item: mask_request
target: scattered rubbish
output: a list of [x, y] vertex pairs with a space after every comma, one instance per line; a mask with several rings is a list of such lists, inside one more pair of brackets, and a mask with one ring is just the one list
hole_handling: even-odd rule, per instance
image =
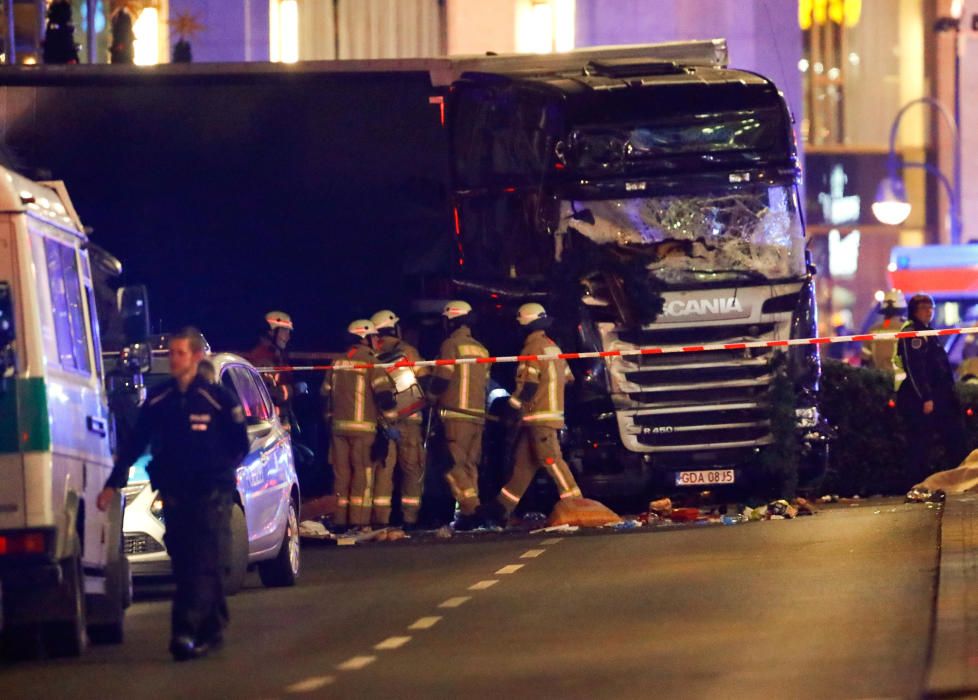
[[522, 527], [537, 528], [543, 526], [547, 521], [547, 516], [540, 512], [534, 511], [532, 512], [528, 512], [523, 514], [520, 520]]
[[797, 516], [799, 510], [785, 499], [778, 499], [768, 504], [767, 511], [769, 519], [792, 519]]
[[453, 536], [453, 531], [451, 527], [445, 524], [436, 531], [435, 536], [438, 539], [451, 539]]
[[333, 536], [322, 523], [316, 520], [304, 520], [299, 523], [299, 533], [300, 537], [315, 539], [332, 539]]
[[820, 496], [819, 501], [823, 503], [834, 503], [839, 502], [840, 498], [838, 494], [827, 495]]
[[555, 505], [548, 522], [550, 526], [573, 525], [584, 527], [599, 527], [610, 524], [618, 523], [622, 521], [621, 517], [596, 500], [584, 498], [566, 498], [561, 500]]
[[564, 524], [562, 525], [552, 526], [541, 528], [531, 531], [530, 534], [549, 533], [557, 532], [570, 533], [578, 531], [581, 527], [573, 525]]
[[805, 498], [799, 497], [794, 500], [798, 516], [808, 516], [817, 514], [818, 510], [816, 506]]
[[743, 515], [737, 514], [739, 515], [725, 515], [721, 516], [720, 521], [723, 525], [732, 525], [739, 524], [745, 522], [745, 519]]
[[627, 519], [619, 522], [606, 524], [605, 527], [618, 531], [622, 531], [639, 529], [643, 527], [643, 523], [636, 519]]
[[683, 508], [673, 508], [669, 516], [673, 522], [693, 522], [700, 518], [700, 512], [699, 508], [685, 507]]
[[648, 511], [661, 517], [663, 516], [667, 516], [673, 511], [673, 505], [670, 498], [663, 498], [649, 502]]

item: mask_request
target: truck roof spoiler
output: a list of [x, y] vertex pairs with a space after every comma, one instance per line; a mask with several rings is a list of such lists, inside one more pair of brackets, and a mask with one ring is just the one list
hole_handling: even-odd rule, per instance
[[162, 64], [154, 66], [74, 65], [67, 72], [63, 66], [35, 66], [28, 73], [15, 67], [0, 67], [0, 85], [32, 84], [82, 84], [92, 81], [112, 81], [152, 80], [153, 76], [167, 78], [189, 78], [209, 76], [244, 76], [307, 73], [345, 74], [366, 73], [427, 73], [433, 86], [446, 87], [467, 72], [527, 75], [568, 71], [583, 71], [589, 63], [609, 65], [614, 62], [674, 63], [681, 66], [697, 66], [723, 68], [728, 66], [728, 48], [725, 38], [645, 44], [581, 48], [566, 52], [549, 54], [507, 54], [465, 55], [429, 58], [308, 61], [293, 64], [263, 63]]

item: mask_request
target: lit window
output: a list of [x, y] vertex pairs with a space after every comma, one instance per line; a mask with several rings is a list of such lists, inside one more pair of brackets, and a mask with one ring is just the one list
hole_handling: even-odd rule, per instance
[[517, 51], [535, 53], [550, 53], [556, 51], [569, 51], [575, 47], [575, 0], [524, 0], [518, 5], [516, 47]]
[[269, 9], [270, 61], [274, 62], [295, 63], [298, 59], [299, 50], [298, 5], [297, 0], [270, 0]]
[[140, 13], [133, 26], [133, 32], [135, 37], [134, 50], [134, 64], [139, 65], [154, 65], [159, 63], [159, 10], [154, 7], [146, 7]]

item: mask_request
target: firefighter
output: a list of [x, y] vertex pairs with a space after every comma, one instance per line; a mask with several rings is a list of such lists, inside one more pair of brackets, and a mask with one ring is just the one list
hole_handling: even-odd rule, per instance
[[[399, 434], [398, 440], [392, 443], [387, 453], [385, 466], [392, 474], [395, 464], [400, 468], [400, 498], [404, 529], [409, 530], [416, 529], [422, 494], [426, 458], [423, 444], [422, 425], [423, 393], [419, 380], [425, 380], [429, 373], [428, 367], [405, 368], [389, 368], [387, 372], [394, 390], [397, 409], [391, 412], [390, 418]], [[384, 309], [375, 313], [371, 319], [380, 337], [379, 346], [379, 359], [383, 362], [404, 359], [416, 362], [422, 359], [416, 348], [401, 338], [400, 318], [392, 311]], [[396, 387], [402, 382], [401, 373], [406, 380], [407, 388], [400, 391]], [[399, 398], [404, 394], [404, 402]]]
[[[387, 380], [383, 370], [358, 366], [377, 362], [376, 350], [379, 346], [379, 337], [373, 323], [366, 319], [358, 319], [349, 324], [347, 331], [351, 345], [343, 358], [335, 360], [322, 385], [321, 392], [326, 404], [326, 419], [331, 427], [330, 461], [334, 470], [334, 488], [337, 498], [337, 508], [333, 522], [335, 528], [342, 529], [353, 527], [367, 531], [371, 522], [371, 511], [375, 504], [389, 511], [391, 484], [389, 473], [384, 479], [383, 466], [371, 457], [377, 434], [378, 405], [388, 408], [393, 404], [389, 392], [383, 391], [375, 396], [375, 389], [386, 389]], [[386, 520], [374, 524], [385, 525]]]
[[[486, 505], [482, 513], [487, 523], [504, 526], [508, 516], [517, 506], [539, 468], [544, 468], [555, 482], [561, 499], [581, 497], [581, 492], [572, 473], [562, 456], [559, 441], [559, 430], [564, 428], [564, 386], [574, 379], [565, 360], [546, 360], [528, 360], [520, 362], [517, 368], [515, 391], [508, 400], [504, 420], [514, 427], [518, 426], [513, 473], [508, 483], [503, 487], [495, 500]], [[561, 350], [545, 331], [552, 324], [543, 306], [537, 303], [527, 303], [519, 308], [516, 320], [527, 334], [520, 355], [560, 355]]]
[[[294, 329], [292, 319], [287, 313], [280, 311], [269, 311], [264, 318], [266, 327], [260, 335], [257, 344], [243, 356], [257, 367], [281, 367], [289, 365], [287, 347]], [[265, 381], [279, 417], [284, 427], [289, 429], [293, 422], [292, 402], [294, 391], [289, 374], [284, 372], [275, 372], [262, 374]]]
[[[458, 511], [452, 526], [460, 530], [471, 530], [478, 525], [476, 511], [480, 503], [478, 489], [479, 467], [482, 454], [482, 440], [485, 421], [485, 395], [489, 372], [487, 364], [451, 364], [436, 367], [430, 385], [429, 391], [432, 401], [437, 403], [452, 464], [445, 478], [458, 505]], [[487, 349], [472, 336], [471, 326], [474, 316], [471, 305], [464, 301], [456, 300], [446, 303], [442, 313], [448, 335], [439, 349], [439, 359], [484, 358], [489, 356]]]
[[[906, 376], [897, 393], [897, 404], [909, 434], [908, 443], [914, 483], [918, 483], [935, 470], [957, 466], [967, 454], [965, 432], [960, 406], [954, 388], [954, 380], [947, 354], [937, 337], [917, 337], [899, 339], [898, 350]], [[900, 330], [907, 331], [933, 330], [930, 325], [934, 311], [934, 300], [926, 294], [915, 294], [908, 302], [909, 319]], [[931, 462], [935, 436], [946, 454], [947, 464], [937, 466]]]
[[[869, 333], [894, 333], [899, 331], [905, 322], [903, 316], [906, 311], [906, 305], [903, 293], [896, 289], [890, 289], [884, 296], [880, 304], [879, 313], [884, 317], [870, 329]], [[896, 374], [901, 371], [895, 362], [897, 351], [897, 339], [890, 340], [879, 340], [869, 343], [864, 343], [861, 350], [861, 362], [863, 366], [873, 367]]]

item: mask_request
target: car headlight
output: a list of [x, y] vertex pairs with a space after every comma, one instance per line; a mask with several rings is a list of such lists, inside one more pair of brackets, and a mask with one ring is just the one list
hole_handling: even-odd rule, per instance
[[150, 513], [162, 522], [163, 520], [163, 500], [158, 494], [154, 499], [150, 507]]
[[817, 408], [813, 407], [803, 407], [795, 409], [796, 421], [796, 425], [801, 428], [811, 428], [816, 426], [819, 417]]

